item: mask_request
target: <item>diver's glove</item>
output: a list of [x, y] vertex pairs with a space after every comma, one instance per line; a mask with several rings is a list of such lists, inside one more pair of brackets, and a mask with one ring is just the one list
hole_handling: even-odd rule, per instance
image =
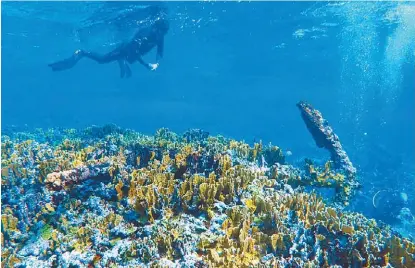
[[149, 63], [148, 66], [148, 68], [152, 71], [154, 71], [158, 68], [159, 64], [160, 63], [153, 64]]

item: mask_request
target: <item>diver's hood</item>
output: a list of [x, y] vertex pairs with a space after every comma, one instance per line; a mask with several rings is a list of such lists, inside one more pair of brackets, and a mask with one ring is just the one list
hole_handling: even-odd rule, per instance
[[391, 190], [380, 190], [374, 195], [372, 199], [372, 203], [375, 209], [386, 208], [384, 207], [391, 206], [397, 206], [406, 204], [408, 200], [407, 194], [402, 192]]

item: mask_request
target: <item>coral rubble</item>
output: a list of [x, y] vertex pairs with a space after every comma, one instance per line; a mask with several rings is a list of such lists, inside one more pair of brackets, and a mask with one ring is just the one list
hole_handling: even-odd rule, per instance
[[[10, 133], [2, 137], [2, 218], [1, 223], [2, 267], [258, 267], [327, 267], [331, 266], [352, 267], [415, 267], [415, 244], [396, 233], [387, 226], [358, 214], [342, 211], [336, 202], [348, 200], [351, 190], [348, 171], [333, 169], [331, 160], [322, 168], [308, 161], [303, 170], [287, 164], [282, 150], [276, 146], [257, 143], [252, 146], [240, 141], [231, 140], [221, 136], [211, 136], [202, 130], [190, 130], [181, 136], [166, 129], [159, 129], [153, 137], [111, 126], [88, 128], [84, 130], [38, 130], [32, 133]], [[330, 187], [336, 190], [336, 198], [333, 202], [325, 201], [315, 193], [307, 193], [303, 187]]]

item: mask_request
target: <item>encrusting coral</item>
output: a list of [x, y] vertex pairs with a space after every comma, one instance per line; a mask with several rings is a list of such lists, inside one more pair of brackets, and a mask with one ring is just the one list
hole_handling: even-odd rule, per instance
[[[345, 173], [332, 167], [332, 161], [320, 168], [308, 160], [304, 169], [288, 165], [281, 149], [276, 146], [257, 143], [252, 146], [240, 141], [230, 140], [220, 136], [214, 137], [202, 130], [190, 130], [181, 136], [166, 129], [159, 129], [154, 136], [147, 136], [111, 125], [81, 130], [38, 130], [32, 133], [12, 133], [2, 137], [2, 267], [119, 267], [299, 267], [327, 267], [331, 266], [352, 267], [415, 267], [415, 246], [413, 242], [400, 236], [389, 227], [356, 213], [344, 212], [341, 208], [353, 195]], [[335, 189], [335, 200], [325, 200], [316, 193], [305, 191], [305, 187], [327, 187]]]

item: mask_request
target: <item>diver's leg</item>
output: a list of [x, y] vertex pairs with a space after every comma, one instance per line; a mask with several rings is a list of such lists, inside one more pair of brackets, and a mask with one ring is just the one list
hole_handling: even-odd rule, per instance
[[128, 64], [126, 62], [125, 65], [125, 70], [126, 76], [127, 78], [131, 77], [132, 73], [130, 68]]
[[122, 56], [121, 52], [118, 48], [106, 54], [100, 54], [88, 51], [83, 51], [83, 56], [85, 57], [93, 60], [100, 64], [110, 63], [111, 62], [120, 60], [121, 56]]
[[48, 64], [49, 67], [51, 67], [53, 71], [60, 71], [64, 70], [69, 69], [75, 66], [78, 61], [82, 58], [85, 57], [93, 60], [100, 64], [110, 63], [111, 62], [119, 60], [122, 56], [122, 47], [124, 46], [121, 46], [106, 54], [101, 54], [93, 52], [81, 50], [78, 50], [70, 57], [61, 61], [56, 62], [51, 64]]

